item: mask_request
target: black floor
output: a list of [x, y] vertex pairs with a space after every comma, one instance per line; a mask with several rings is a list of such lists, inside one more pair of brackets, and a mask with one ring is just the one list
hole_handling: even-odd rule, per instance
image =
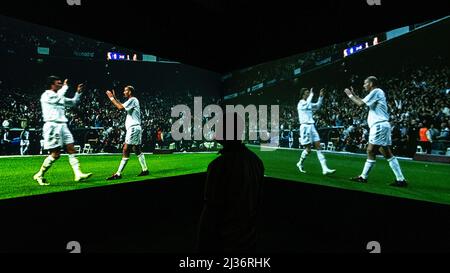
[[[102, 252], [194, 253], [195, 232], [202, 206], [202, 196], [205, 173], [186, 176], [83, 190], [0, 201], [0, 252], [68, 252], [65, 247], [69, 241], [79, 241], [83, 253]], [[259, 252], [265, 253], [294, 252], [358, 252], [367, 253], [366, 246], [369, 241], [379, 241], [382, 252], [419, 252], [450, 251], [450, 206], [441, 205], [306, 184], [283, 181], [267, 178], [265, 183], [263, 212], [260, 222]]]

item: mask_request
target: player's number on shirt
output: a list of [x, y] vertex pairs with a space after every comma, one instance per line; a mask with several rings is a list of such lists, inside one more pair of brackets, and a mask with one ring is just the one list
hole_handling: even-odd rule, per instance
[[81, 246], [79, 242], [75, 241], [70, 241], [69, 243], [68, 241], [66, 248], [68, 250], [72, 250], [68, 253], [81, 253]]
[[369, 253], [381, 253], [381, 246], [379, 242], [375, 241], [372, 241], [367, 243], [366, 249], [370, 251]]

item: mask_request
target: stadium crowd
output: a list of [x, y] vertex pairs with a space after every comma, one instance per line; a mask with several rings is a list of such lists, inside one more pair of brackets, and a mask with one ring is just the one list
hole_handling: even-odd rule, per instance
[[[450, 121], [449, 96], [450, 86], [449, 82], [450, 70], [447, 65], [437, 65], [435, 66], [411, 67], [405, 66], [398, 75], [384, 76], [379, 77], [380, 81], [380, 87], [386, 92], [391, 119], [393, 147], [398, 154], [413, 156], [419, 145], [425, 152], [429, 153], [433, 150], [445, 151], [448, 146]], [[326, 139], [332, 139], [338, 150], [355, 151], [364, 150], [368, 140], [367, 110], [353, 106], [344, 93], [342, 86], [337, 87], [329, 86], [324, 102], [320, 110], [316, 112], [314, 117], [318, 128], [335, 128]], [[280, 124], [285, 129], [295, 129], [299, 127], [295, 102], [283, 105], [280, 111]], [[354, 88], [362, 98], [366, 95], [360, 86], [364, 78], [358, 75], [353, 75], [352, 79], [355, 83]]]
[[74, 56], [79, 57], [85, 55], [79, 55], [87, 52], [91, 53], [90, 57], [97, 57], [103, 59], [107, 51], [117, 49], [113, 46], [106, 43], [89, 39], [72, 34], [56, 31], [43, 27], [32, 27], [28, 24], [17, 21], [12, 22], [10, 18], [5, 18], [0, 16], [0, 53], [16, 54], [20, 54], [33, 56], [36, 53], [37, 47], [44, 47], [49, 48], [53, 56], [70, 57]]
[[[426, 152], [430, 153], [433, 149], [445, 151], [449, 140], [450, 114], [448, 93], [450, 70], [448, 66], [436, 65], [438, 66], [405, 67], [396, 75], [380, 76], [380, 87], [386, 92], [391, 116], [393, 147], [399, 155], [413, 156], [418, 145]], [[352, 151], [363, 151], [368, 140], [367, 111], [353, 106], [346, 97], [341, 86], [334, 86], [329, 85], [323, 105], [315, 114], [317, 128], [332, 128], [324, 138], [333, 142], [337, 150]], [[124, 114], [112, 108], [102, 89], [91, 88], [85, 91], [78, 106], [68, 110], [69, 126], [74, 129], [96, 127], [96, 135], [84, 139], [97, 139], [95, 147], [96, 151], [113, 151], [119, 149], [125, 135], [124, 126]], [[139, 95], [143, 120], [144, 142], [162, 146], [170, 144], [170, 134], [172, 123], [178, 118], [171, 118], [171, 107], [183, 103], [193, 108], [194, 96], [201, 95], [193, 91], [174, 93], [157, 90], [143, 90]], [[0, 121], [9, 120], [9, 128], [22, 128], [22, 120], [26, 120], [30, 128], [40, 128], [42, 124], [42, 116], [39, 100], [40, 92], [35, 92], [40, 89], [35, 85], [31, 90], [12, 89], [4, 87], [0, 79], [0, 91], [4, 97], [0, 102]], [[280, 140], [292, 140], [294, 133], [299, 127], [297, 115], [296, 102], [280, 103]], [[353, 75], [352, 79], [355, 83], [354, 89], [362, 96], [366, 94], [355, 84], [364, 81], [360, 75]], [[203, 96], [203, 105], [221, 103], [215, 98]], [[2, 142], [5, 134], [3, 129]], [[181, 148], [177, 142], [177, 148]]]
[[[442, 60], [433, 66], [405, 66], [398, 74], [378, 75], [381, 88], [386, 91], [392, 121], [394, 149], [399, 154], [411, 156], [415, 153], [418, 144], [429, 154], [433, 149], [444, 150], [448, 146], [450, 121], [450, 114], [448, 94], [450, 86], [448, 81], [450, 74], [449, 67]], [[353, 41], [322, 48], [318, 50], [258, 65], [233, 73], [224, 80], [225, 94], [245, 90], [259, 84], [276, 83], [294, 78], [296, 69], [301, 68], [302, 73], [342, 58], [342, 50], [376, 36], [371, 36], [358, 41]], [[91, 85], [84, 93], [78, 106], [67, 111], [70, 128], [75, 129], [98, 128], [93, 135], [91, 130], [82, 142], [96, 138], [95, 151], [111, 151], [119, 149], [125, 135], [124, 126], [125, 115], [113, 108], [101, 89]], [[333, 141], [338, 150], [354, 151], [364, 150], [368, 137], [365, 109], [354, 107], [342, 92], [344, 86], [334, 83], [326, 85], [327, 93], [321, 110], [315, 113], [317, 128], [336, 128], [330, 131], [325, 138]], [[13, 28], [4, 18], [0, 16], [0, 48], [5, 49], [7, 54], [14, 54], [35, 52], [37, 46], [50, 47], [58, 53], [82, 51], [92, 51], [104, 56], [104, 52], [113, 49], [110, 45], [64, 33], [43, 29], [32, 28], [25, 24], [15, 23]], [[167, 92], [149, 89], [139, 91], [144, 133], [144, 143], [162, 146], [171, 142], [170, 131], [175, 118], [171, 118], [171, 107], [183, 103], [193, 108], [194, 96], [202, 95], [195, 91]], [[0, 79], [0, 91], [2, 95], [0, 102], [0, 122], [7, 121], [8, 126], [2, 126], [1, 139], [2, 146], [12, 141], [9, 128], [22, 128], [25, 120], [29, 128], [40, 129], [43, 123], [39, 97], [44, 89], [36, 84], [25, 88], [7, 85]], [[281, 129], [280, 140], [287, 140], [292, 143], [295, 131], [299, 128], [296, 105], [298, 98], [293, 101], [280, 102], [280, 121]], [[364, 76], [355, 74], [350, 76], [356, 90], [362, 96], [366, 95], [359, 90]], [[203, 96], [203, 105], [221, 103], [217, 99], [209, 96]], [[178, 149], [185, 148], [177, 143]]]
[[[105, 94], [105, 90], [94, 88], [87, 88], [81, 97], [79, 104], [75, 107], [66, 110], [66, 114], [69, 121], [68, 125], [72, 129], [96, 129], [94, 130], [83, 130], [87, 133], [83, 137], [85, 144], [90, 139], [95, 140], [94, 151], [116, 151], [120, 149], [125, 137], [125, 114], [113, 108]], [[170, 133], [172, 125], [178, 118], [171, 118], [171, 108], [180, 104], [187, 105], [193, 110], [194, 96], [202, 96], [203, 107], [209, 104], [219, 104], [220, 100], [212, 96], [204, 96], [195, 91], [173, 93], [160, 90], [144, 90], [139, 92], [137, 96], [140, 101], [142, 119], [144, 143], [150, 145], [167, 146], [172, 142]], [[2, 139], [8, 129], [23, 127], [22, 121], [26, 121], [29, 128], [39, 129], [43, 126], [40, 98], [41, 92], [35, 91], [43, 89], [36, 86], [29, 90], [14, 89], [4, 88], [0, 79], [0, 91], [6, 98], [0, 102], [0, 121], [7, 121], [8, 126], [2, 126]], [[116, 90], [118, 98], [123, 101], [120, 90]], [[195, 131], [193, 117], [191, 123], [192, 127], [191, 132]], [[184, 147], [178, 147], [181, 151]]]
[[[0, 55], [19, 57], [21, 59], [36, 56], [37, 47], [48, 47], [52, 57], [74, 58], [89, 57], [103, 61], [106, 57], [106, 52], [115, 51], [126, 53], [131, 51], [110, 44], [43, 27], [36, 27], [32, 25], [0, 16]], [[81, 101], [78, 106], [67, 110], [68, 124], [76, 135], [78, 130], [83, 132], [81, 144], [86, 143], [90, 139], [96, 139], [94, 151], [115, 151], [121, 148], [125, 135], [124, 126], [125, 114], [114, 109], [106, 98], [105, 91], [94, 84], [89, 84], [81, 97]], [[3, 98], [0, 102], [0, 123], [1, 145], [0, 153], [18, 153], [18, 148], [12, 152], [4, 148], [12, 143], [18, 143], [14, 139], [17, 132], [10, 131], [14, 128], [19, 129], [26, 123], [32, 130], [32, 137], [41, 138], [33, 132], [39, 132], [43, 124], [40, 101], [39, 100], [44, 88], [40, 85], [28, 82], [17, 85], [10, 80], [7, 75], [0, 76], [0, 92]], [[167, 92], [163, 88], [159, 90], [148, 90], [138, 90], [138, 95], [141, 105], [144, 143], [152, 143], [149, 145], [167, 146], [171, 142], [170, 132], [173, 119], [170, 117], [171, 107], [181, 103], [193, 107], [194, 96], [201, 95], [198, 90], [187, 91], [182, 89], [177, 92]], [[203, 96], [203, 105], [219, 102], [210, 95]], [[119, 100], [123, 101], [120, 90], [116, 90]], [[7, 73], [14, 73], [10, 68]], [[98, 128], [90, 130], [86, 128]], [[190, 146], [190, 142], [185, 144]]]
[[288, 80], [308, 71], [315, 69], [327, 64], [343, 59], [344, 57], [343, 53], [344, 49], [368, 42], [373, 43], [374, 38], [380, 39], [384, 39], [385, 34], [380, 34], [370, 36], [355, 40], [331, 45], [312, 51], [280, 59], [266, 63], [259, 64], [254, 66], [230, 73], [224, 79], [225, 94], [227, 94], [244, 91], [259, 84], [263, 84], [269, 86], [283, 80]]

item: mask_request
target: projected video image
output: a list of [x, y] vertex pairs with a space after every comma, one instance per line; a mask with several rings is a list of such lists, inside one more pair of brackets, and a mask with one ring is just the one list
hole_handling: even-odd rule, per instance
[[171, 135], [171, 127], [177, 118], [171, 118], [171, 108], [180, 104], [192, 107], [195, 96], [202, 96], [204, 105], [220, 103], [220, 76], [214, 73], [154, 56], [38, 26], [25, 23], [0, 16], [0, 90], [2, 97], [0, 104], [1, 137], [0, 154], [0, 199], [62, 191], [206, 171], [208, 163], [216, 157], [217, 144], [207, 140], [174, 141]]
[[261, 141], [249, 141], [255, 152], [263, 159], [267, 176], [295, 181], [440, 203], [450, 204], [450, 188], [447, 177], [450, 170], [449, 128], [450, 124], [449, 96], [450, 56], [450, 18], [446, 17], [435, 21], [402, 28], [343, 43], [233, 72], [223, 77], [226, 104], [280, 105], [280, 134], [269, 141], [277, 148], [269, 152], [260, 150]]

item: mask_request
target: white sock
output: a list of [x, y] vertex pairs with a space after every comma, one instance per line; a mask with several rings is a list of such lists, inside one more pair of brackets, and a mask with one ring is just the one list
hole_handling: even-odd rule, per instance
[[391, 157], [393, 158], [388, 159], [389, 164], [396, 177], [396, 180], [399, 181], [404, 181], [405, 179], [403, 175], [398, 161], [396, 157]]
[[302, 166], [303, 164], [306, 159], [306, 158], [309, 154], [307, 150], [306, 149], [302, 152], [299, 162]]
[[367, 159], [365, 164], [364, 167], [362, 174], [360, 176], [365, 179], [367, 179], [369, 173], [375, 164], [376, 162], [376, 160]]
[[72, 167], [73, 170], [75, 175], [80, 175], [81, 173], [80, 169], [79, 168], [79, 162], [75, 155], [76, 154], [69, 154], [69, 162]]
[[122, 158], [122, 159], [119, 166], [118, 171], [116, 173], [117, 175], [121, 175], [121, 174], [127, 163], [129, 159], [130, 158]]
[[320, 163], [323, 171], [328, 170], [328, 168], [326, 164], [326, 160], [324, 156], [320, 150], [317, 150], [317, 156]]
[[142, 154], [138, 155], [138, 159], [140, 164], [142, 168], [142, 171], [146, 171], [148, 170], [146, 162], [144, 153], [140, 153]]
[[53, 155], [49, 155], [44, 161], [38, 173], [40, 175], [38, 176], [43, 176], [45, 173], [52, 165], [56, 159], [51, 156]]

